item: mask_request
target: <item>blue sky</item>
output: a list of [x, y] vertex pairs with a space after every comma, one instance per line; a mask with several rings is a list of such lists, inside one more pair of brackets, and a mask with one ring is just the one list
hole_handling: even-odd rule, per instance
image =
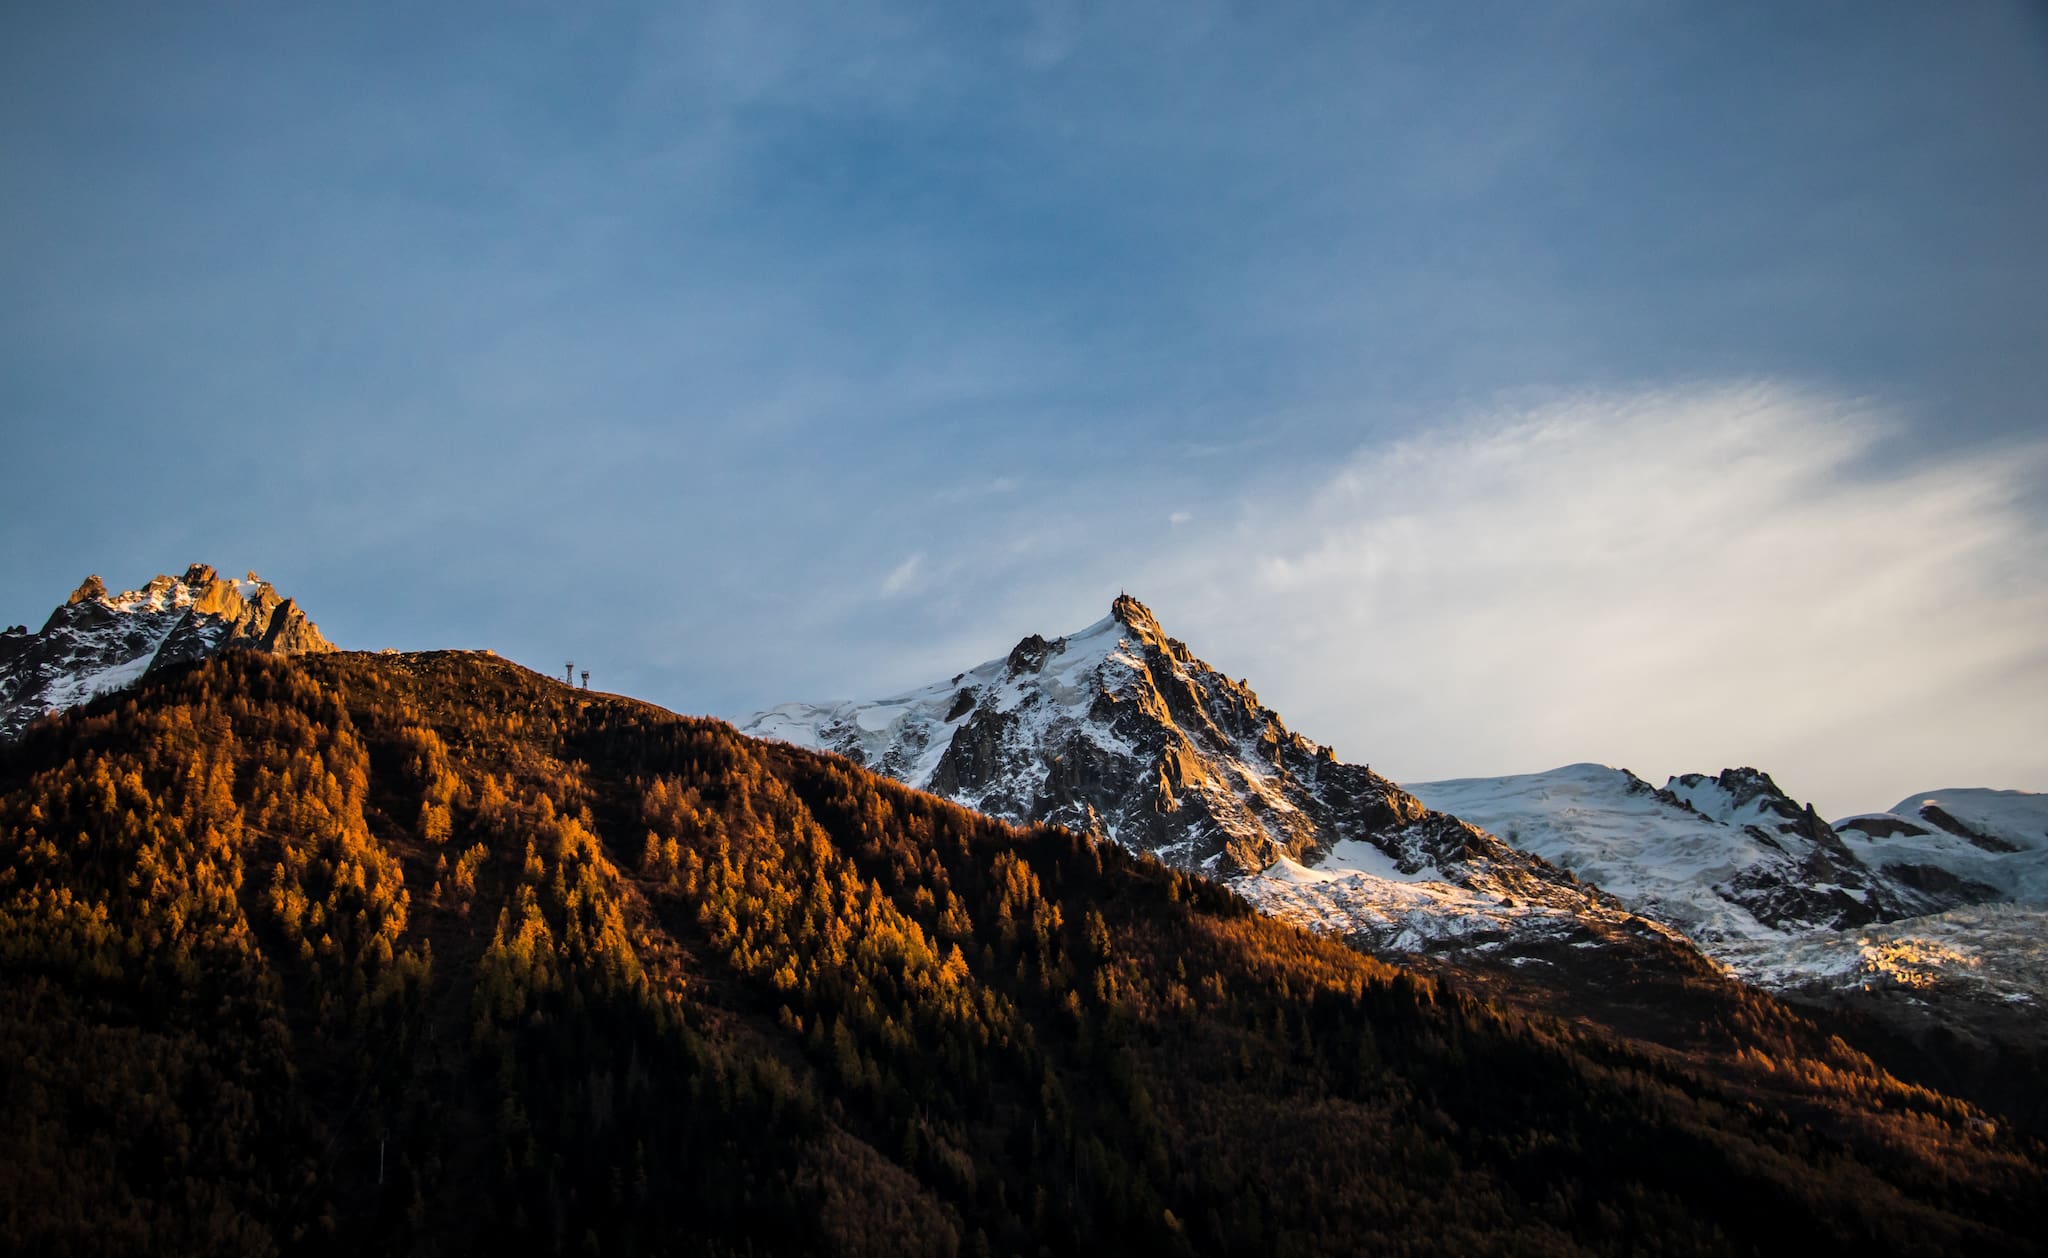
[[601, 686], [712, 714], [909, 686], [998, 654], [1024, 632], [1079, 629], [1124, 588], [1312, 735], [1407, 778], [1530, 770], [1592, 758], [1658, 774], [1757, 762], [1834, 813], [1949, 784], [2048, 789], [2048, 613], [2040, 443], [2048, 424], [2048, 19], [2014, 4], [458, 6], [10, 6], [0, 30], [0, 411], [6, 425], [5, 620], [35, 622], [89, 570], [122, 587], [198, 559], [271, 576], [345, 646], [487, 646], [543, 669], [582, 660]]

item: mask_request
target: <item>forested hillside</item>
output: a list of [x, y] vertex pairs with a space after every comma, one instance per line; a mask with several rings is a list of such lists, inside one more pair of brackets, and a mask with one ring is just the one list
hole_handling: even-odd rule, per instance
[[34, 726], [0, 766], [0, 1251], [17, 1253], [536, 1252], [596, 1253], [1485, 1252], [2028, 1252], [2047, 1183], [2040, 1149], [1955, 1100], [1895, 1081], [1844, 1044], [1755, 1027], [1724, 1029], [1737, 1070], [1703, 1075], [1685, 1061], [1402, 971], [1258, 915], [1214, 885], [1055, 828], [1015, 829], [880, 779], [836, 758], [747, 740], [725, 725], [566, 687], [487, 655], [265, 657], [235, 652]]

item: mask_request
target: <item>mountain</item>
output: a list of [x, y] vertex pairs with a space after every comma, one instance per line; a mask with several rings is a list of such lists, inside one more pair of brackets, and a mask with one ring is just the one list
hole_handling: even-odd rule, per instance
[[1061, 827], [1010, 827], [825, 756], [554, 681], [485, 654], [222, 653], [143, 677], [126, 703], [78, 706], [36, 725], [0, 762], [0, 1252], [161, 1254], [599, 1252], [930, 1254], [1151, 1253], [2035, 1253], [2048, 1155], [1968, 1104], [1896, 1080], [1841, 1041], [1759, 994], [1712, 1022], [1713, 1057], [1645, 1051], [1573, 1022], [1515, 1009], [1258, 915], [1210, 882]]
[[1837, 830], [1862, 860], [1905, 884], [1927, 883], [1943, 889], [1953, 885], [1990, 889], [1998, 899], [2048, 905], [2048, 794], [1986, 789], [1949, 789], [1912, 795], [1885, 813], [1857, 815], [1833, 823]]
[[1806, 1004], [1845, 1012], [1874, 1034], [1900, 1041], [1932, 1078], [2043, 1122], [2048, 1112], [2039, 1082], [2048, 1072], [2048, 818], [2048, 795], [1988, 790], [1946, 790], [1913, 795], [1890, 811], [1824, 823], [1755, 768], [1674, 777], [1660, 790], [1622, 769], [1579, 763], [1544, 773], [1409, 784], [1407, 789], [1430, 806], [1450, 810], [1611, 891], [1632, 909], [1672, 924], [1746, 980]]
[[1673, 777], [1660, 789], [1621, 769], [1579, 764], [1547, 773], [1399, 786], [1291, 730], [1247, 688], [1197, 658], [1134, 599], [1118, 597], [1108, 617], [1067, 638], [1026, 637], [1007, 655], [926, 687], [876, 701], [783, 705], [742, 721], [745, 731], [837, 755], [1010, 821], [1058, 823], [1220, 879], [1258, 908], [1383, 956], [1399, 956], [1476, 986], [1502, 1002], [1590, 1019], [1646, 1048], [1692, 1053], [1701, 1021], [1744, 1018], [1749, 982], [1800, 1000], [1804, 1008], [1884, 1047], [1886, 1064], [2048, 1126], [2048, 1106], [2029, 1098], [2048, 1072], [2048, 971], [2038, 955], [2042, 910], [2010, 894], [2037, 876], [2048, 835], [2022, 802], [1946, 792], [1960, 812], [1917, 816], [1922, 804], [1837, 830], [1753, 767]]
[[1384, 777], [1295, 732], [1248, 687], [1197, 658], [1136, 599], [1120, 594], [1106, 617], [1070, 636], [1023, 638], [1009, 654], [919, 689], [871, 702], [788, 703], [742, 720], [742, 732], [843, 755], [855, 763], [993, 816], [1020, 823], [1056, 823], [1225, 881], [1254, 903], [1375, 949], [1417, 953], [1443, 948], [1525, 948], [1657, 933], [1614, 898], [1451, 814], [1434, 811]]
[[[1917, 924], [1944, 918], [1951, 942], [1960, 922], [2009, 923], [2030, 919], [2028, 909], [2048, 905], [2048, 796], [2015, 791], [1949, 790], [1910, 797], [1891, 811], [1826, 822], [1784, 793], [1768, 775], [1750, 767], [1673, 777], [1659, 790], [1624, 769], [1579, 763], [1543, 773], [1408, 784], [1407, 789], [1431, 806], [1450, 810], [1611, 891], [1632, 908], [1680, 928], [1747, 977], [1773, 987], [1800, 986], [1830, 974], [1861, 985], [1875, 979], [1923, 989], [1937, 957], [1963, 961], [1957, 973], [1982, 968], [1973, 952], [1932, 945], [1918, 959], [1902, 944]], [[2023, 962], [2010, 969], [2032, 990], [2048, 979]]]
[[1835, 829], [1784, 793], [1768, 775], [1750, 767], [1674, 777], [1660, 790], [1624, 769], [1578, 763], [1543, 773], [1408, 784], [1407, 789], [1431, 807], [1453, 812], [1611, 892], [1634, 910], [1672, 924], [1720, 956], [1732, 945], [1818, 930], [1838, 930], [1905, 918], [1998, 898], [1998, 889], [1973, 880], [1873, 869]]
[[1757, 949], [1749, 967], [1780, 990], [1813, 998], [1883, 1003], [1889, 1020], [1923, 1035], [2030, 1046], [2039, 1059], [2048, 1062], [2048, 794], [1988, 789], [1946, 789], [1913, 794], [1886, 812], [1842, 818], [1833, 826], [1860, 861], [1900, 886], [1921, 890], [1947, 902], [1940, 911], [1850, 931], [1808, 934], [1779, 949]]
[[1163, 632], [1150, 611], [1130, 596], [1118, 596], [1109, 616], [1068, 637], [1026, 637], [1006, 656], [916, 691], [871, 703], [787, 704], [743, 721], [743, 731], [837, 752], [891, 777], [996, 816], [1103, 834], [1133, 850], [1152, 851], [1177, 866], [1227, 875], [1262, 871], [1284, 853], [1298, 859], [1321, 854], [1339, 840], [1420, 820], [1424, 811], [1383, 777], [1336, 760], [1334, 752], [1294, 733], [1243, 683], [1220, 674]]
[[195, 563], [180, 577], [159, 574], [140, 589], [110, 595], [99, 575], [90, 576], [53, 612], [39, 632], [17, 625], [0, 634], [0, 742], [16, 737], [36, 718], [130, 686], [153, 672], [234, 648], [281, 654], [320, 653], [334, 650], [295, 603], [251, 572], [242, 582], [220, 577], [212, 567]]

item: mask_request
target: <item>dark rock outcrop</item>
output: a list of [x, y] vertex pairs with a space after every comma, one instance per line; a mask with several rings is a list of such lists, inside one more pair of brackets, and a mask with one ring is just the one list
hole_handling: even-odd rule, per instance
[[1918, 810], [1920, 817], [1940, 829], [1964, 839], [1984, 851], [2001, 854], [2007, 854], [2024, 850], [2018, 846], [1997, 837], [1983, 833], [1962, 822], [1937, 805], [1930, 802], [1922, 805]]

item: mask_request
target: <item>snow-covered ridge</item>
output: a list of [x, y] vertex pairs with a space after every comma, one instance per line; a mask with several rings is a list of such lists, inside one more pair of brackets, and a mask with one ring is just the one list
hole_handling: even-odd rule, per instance
[[1995, 899], [2025, 904], [2048, 905], [2048, 794], [2006, 790], [1951, 789], [1913, 794], [1887, 812], [1846, 817], [1833, 824], [1846, 843], [1866, 864], [1901, 879], [1943, 882], [1950, 880], [1995, 890]]
[[241, 581], [222, 578], [208, 565], [194, 564], [180, 577], [159, 575], [139, 589], [111, 594], [97, 575], [88, 577], [34, 634], [20, 625], [0, 633], [0, 741], [19, 735], [35, 718], [132, 685], [152, 671], [201, 658], [224, 649], [245, 648], [280, 653], [322, 652], [334, 649], [296, 606], [251, 572]]
[[1879, 818], [1898, 818], [1922, 829], [1958, 836], [1987, 851], [2034, 851], [2048, 848], [2048, 794], [2009, 790], [1973, 788], [1951, 788], [1912, 795], [1883, 814], [1867, 814], [1837, 822], [1837, 828], [1862, 828], [1860, 823]]
[[2015, 791], [1947, 790], [1910, 797], [1890, 812], [1847, 818], [1830, 825], [1785, 795], [1768, 776], [1750, 768], [1674, 777], [1660, 790], [1622, 769], [1579, 763], [1542, 773], [1409, 784], [1407, 789], [1433, 808], [1451, 811], [1609, 890], [1632, 909], [1681, 929], [1742, 976], [1768, 987], [1809, 992], [1902, 988], [1914, 1003], [1946, 998], [2013, 1004], [2048, 998], [2048, 976], [2023, 938], [2048, 902], [2048, 796]]
[[1826, 823], [1785, 796], [1768, 776], [1750, 768], [1675, 777], [1659, 790], [1624, 769], [1577, 763], [1544, 773], [1409, 784], [1408, 789], [1431, 807], [1454, 813], [1612, 892], [1637, 911], [1667, 922], [1706, 944], [1853, 926], [1952, 907], [1955, 903], [1891, 884], [1860, 862]]

